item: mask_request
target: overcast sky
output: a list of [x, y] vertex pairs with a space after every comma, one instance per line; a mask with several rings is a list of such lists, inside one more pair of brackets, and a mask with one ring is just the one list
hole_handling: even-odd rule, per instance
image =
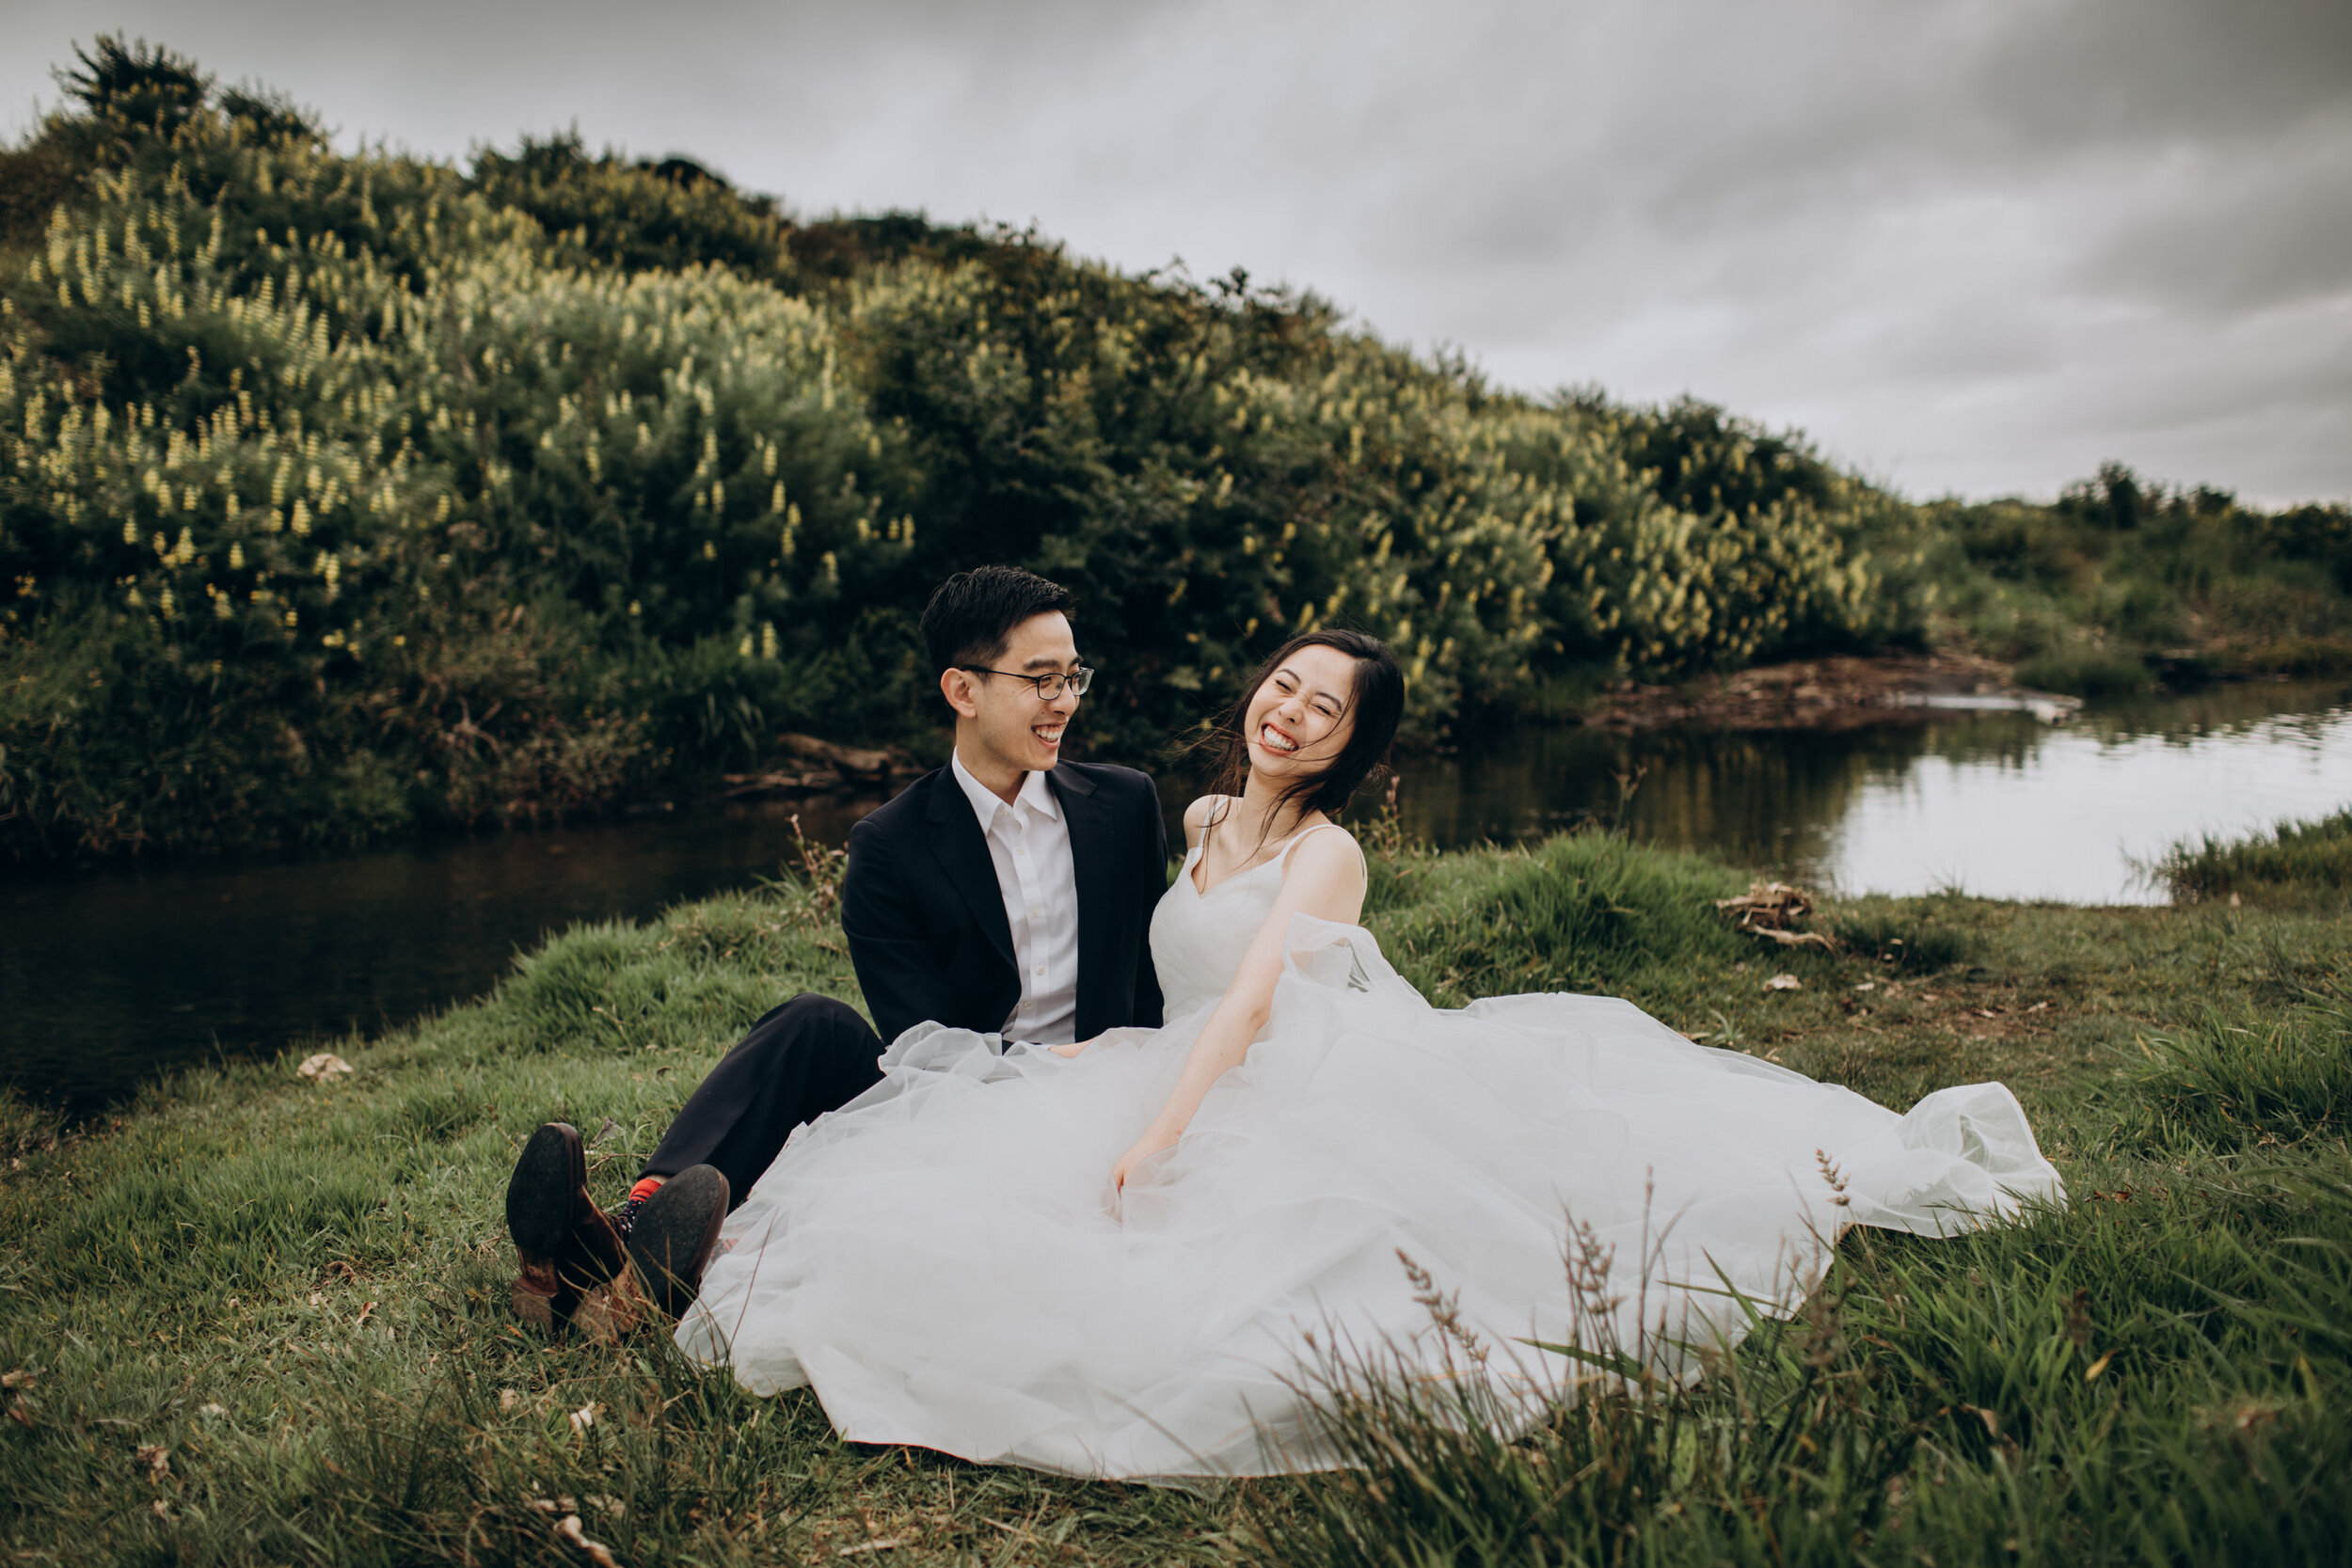
[[2352, 497], [2352, 0], [1629, 0], [1447, 4], [891, 0], [835, 6], [692, 0], [614, 6], [593, 0], [10, 0], [0, 13], [0, 126], [20, 134], [56, 95], [46, 71], [97, 31], [119, 27], [189, 53], [225, 80], [256, 78], [319, 108], [341, 132], [446, 156], [575, 122], [590, 144], [691, 156], [807, 214], [897, 207], [1027, 224], [1133, 270], [1181, 260], [1201, 277], [1240, 267], [1323, 293], [1391, 341], [1463, 349], [1498, 382], [1535, 390], [1593, 381], [1628, 399], [1694, 393], [1772, 424], [1802, 426], [1830, 453], [1914, 495], [2049, 494], [2107, 458], [2266, 500]]

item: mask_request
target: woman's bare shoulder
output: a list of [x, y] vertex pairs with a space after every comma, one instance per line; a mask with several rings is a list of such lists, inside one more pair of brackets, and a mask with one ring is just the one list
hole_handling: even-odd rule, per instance
[[1187, 806], [1183, 818], [1187, 845], [1197, 844], [1204, 828], [1230, 805], [1230, 798], [1218, 795], [1206, 795], [1197, 799]]
[[1220, 816], [1231, 803], [1231, 798], [1220, 795], [1205, 795], [1193, 800], [1185, 810], [1184, 820], [1187, 828], [1197, 829], [1209, 823], [1215, 816]]
[[1364, 854], [1354, 835], [1339, 824], [1327, 820], [1303, 830], [1287, 852], [1286, 879], [1295, 871], [1306, 870], [1320, 875], [1342, 874], [1361, 877], [1365, 871]]

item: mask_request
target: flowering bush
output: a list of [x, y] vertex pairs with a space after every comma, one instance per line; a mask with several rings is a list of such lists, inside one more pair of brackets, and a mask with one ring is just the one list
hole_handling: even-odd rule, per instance
[[931, 722], [911, 624], [930, 583], [984, 560], [1028, 563], [1079, 592], [1082, 646], [1105, 670], [1086, 726], [1095, 747], [1138, 758], [1231, 696], [1238, 674], [1290, 632], [1344, 621], [1391, 639], [1411, 669], [1413, 734], [1522, 709], [1564, 672], [1674, 674], [1901, 632], [1910, 612], [1861, 541], [1883, 498], [1798, 449], [1699, 408], [1644, 415], [1589, 398], [1525, 399], [1348, 328], [1313, 297], [1077, 263], [1034, 236], [939, 230], [910, 219], [795, 227], [698, 170], [594, 160], [564, 137], [459, 169], [378, 151], [338, 154], [282, 100], [219, 94], [185, 61], [117, 49], [14, 158], [72, 170], [46, 214], [19, 213], [0, 265], [0, 833], [14, 852], [352, 839], [409, 823], [559, 811], [756, 761], [781, 728], [908, 739]]

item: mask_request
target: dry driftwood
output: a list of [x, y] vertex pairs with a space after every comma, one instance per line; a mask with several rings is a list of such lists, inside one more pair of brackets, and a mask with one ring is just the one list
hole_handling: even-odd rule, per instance
[[1719, 910], [1738, 913], [1737, 928], [1784, 946], [1808, 945], [1837, 952], [1838, 944], [1833, 936], [1818, 931], [1798, 931], [1793, 928], [1813, 912], [1813, 899], [1804, 890], [1778, 881], [1755, 881], [1744, 895], [1714, 901]]
[[787, 733], [778, 736], [778, 746], [787, 755], [812, 768], [831, 771], [846, 777], [881, 780], [894, 773], [912, 771], [911, 758], [894, 749], [859, 748], [839, 744], [803, 734]]

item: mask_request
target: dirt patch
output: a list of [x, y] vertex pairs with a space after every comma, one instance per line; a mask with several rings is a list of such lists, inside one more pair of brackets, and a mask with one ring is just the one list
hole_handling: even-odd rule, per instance
[[2015, 683], [2010, 665], [1958, 651], [1863, 657], [1840, 656], [1758, 667], [1672, 686], [1650, 686], [1629, 682], [1606, 695], [1583, 716], [1586, 722], [1633, 730], [1684, 722], [1711, 722], [1740, 729], [1838, 728], [1908, 717], [1925, 720], [1957, 700], [1981, 700], [1988, 705], [2055, 704], [2071, 712], [2071, 702], [2029, 690]]

